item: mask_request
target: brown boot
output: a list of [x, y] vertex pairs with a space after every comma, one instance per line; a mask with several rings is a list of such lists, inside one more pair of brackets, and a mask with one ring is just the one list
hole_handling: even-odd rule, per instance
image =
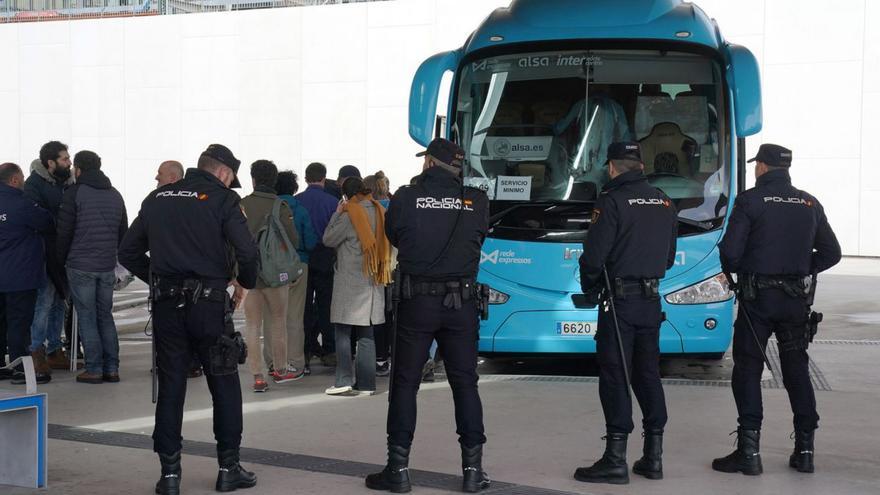
[[41, 346], [35, 350], [31, 352], [31, 356], [33, 360], [35, 372], [38, 373], [51, 373], [51, 369], [48, 362], [47, 357], [45, 350], [45, 347]]
[[104, 381], [103, 375], [100, 373], [91, 373], [87, 371], [80, 374], [76, 377], [76, 381], [80, 383], [97, 384], [102, 384]]
[[52, 370], [67, 370], [70, 368], [70, 364], [68, 356], [64, 352], [63, 347], [53, 352], [48, 355], [48, 363]]
[[40, 346], [37, 350], [31, 352], [37, 384], [43, 384], [48, 383], [51, 379], [51, 369], [48, 363], [44, 347]]

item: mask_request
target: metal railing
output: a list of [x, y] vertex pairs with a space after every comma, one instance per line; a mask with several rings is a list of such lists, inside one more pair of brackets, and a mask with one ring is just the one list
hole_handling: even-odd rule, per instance
[[243, 10], [273, 8], [315, 6], [335, 4], [358, 3], [388, 0], [0, 0], [0, 23], [27, 22], [155, 15]]

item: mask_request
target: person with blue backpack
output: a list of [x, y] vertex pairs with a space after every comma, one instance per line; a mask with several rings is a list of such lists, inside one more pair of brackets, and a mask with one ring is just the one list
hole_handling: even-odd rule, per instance
[[272, 371], [271, 375], [274, 382], [279, 384], [296, 380], [302, 376], [301, 372], [288, 368], [286, 321], [287, 317], [289, 285], [298, 281], [305, 272], [305, 268], [296, 250], [299, 239], [293, 220], [293, 215], [287, 203], [278, 197], [274, 188], [278, 175], [277, 165], [268, 160], [258, 160], [251, 165], [251, 173], [255, 191], [241, 200], [241, 206], [247, 219], [247, 226], [259, 248], [259, 273], [255, 288], [249, 292], [245, 300], [246, 335], [248, 346], [251, 350], [250, 368], [254, 378], [254, 392], [264, 392], [269, 388], [263, 373], [264, 366], [260, 344], [261, 329], [265, 326], [268, 334], [264, 340], [272, 340], [273, 363], [282, 365]]

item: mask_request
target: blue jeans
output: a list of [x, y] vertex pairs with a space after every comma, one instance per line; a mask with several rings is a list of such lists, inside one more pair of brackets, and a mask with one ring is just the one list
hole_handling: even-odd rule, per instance
[[88, 272], [67, 268], [73, 301], [78, 318], [79, 331], [84, 349], [86, 372], [98, 374], [119, 372], [119, 345], [117, 332], [112, 313], [115, 273], [111, 271], [107, 272]]
[[34, 319], [31, 328], [31, 341], [30, 350], [34, 351], [42, 345], [46, 344], [46, 353], [50, 354], [60, 349], [62, 345], [61, 340], [61, 332], [64, 324], [65, 308], [65, 302], [52, 283], [48, 281], [45, 287], [38, 290]]

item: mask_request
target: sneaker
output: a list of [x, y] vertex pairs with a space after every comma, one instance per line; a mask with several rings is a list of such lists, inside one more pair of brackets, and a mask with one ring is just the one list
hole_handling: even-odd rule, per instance
[[100, 384], [104, 383], [103, 374], [99, 373], [92, 373], [87, 371], [80, 374], [76, 377], [76, 381], [80, 383], [95, 384]]
[[261, 374], [254, 378], [253, 392], [258, 393], [262, 393], [268, 391], [268, 384]]
[[380, 377], [389, 376], [390, 372], [390, 363], [387, 361], [383, 361], [381, 362], [377, 362], [376, 369], [376, 376]]
[[351, 386], [346, 386], [340, 387], [332, 386], [334, 387], [327, 388], [324, 392], [328, 395], [350, 395], [353, 390]]
[[294, 381], [301, 379], [304, 375], [303, 371], [299, 370], [292, 366], [290, 366], [282, 373], [272, 371], [271, 375], [274, 382], [278, 384]]
[[109, 373], [105, 373], [101, 376], [104, 382], [113, 383], [119, 383], [120, 381], [120, 377], [118, 372], [113, 372]]
[[307, 365], [304, 365], [303, 372], [304, 375], [307, 376], [311, 375], [312, 372], [309, 364], [305, 364]]
[[203, 371], [201, 367], [194, 367], [189, 370], [188, 374], [188, 378], [192, 379], [193, 378], [197, 378], [203, 376]]
[[357, 393], [357, 395], [364, 396], [373, 396], [377, 394], [377, 390], [364, 390], [354, 389], [353, 391]]

